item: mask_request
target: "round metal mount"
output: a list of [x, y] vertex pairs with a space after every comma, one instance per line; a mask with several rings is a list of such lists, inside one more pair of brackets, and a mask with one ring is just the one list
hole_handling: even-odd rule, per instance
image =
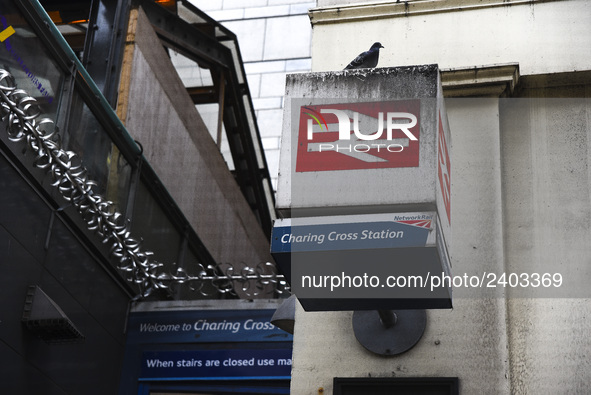
[[426, 310], [369, 310], [367, 311], [355, 311], [353, 315], [353, 329], [356, 337], [360, 344], [364, 346], [367, 350], [380, 355], [389, 356], [401, 354], [415, 346], [421, 338], [424, 332], [426, 325]]

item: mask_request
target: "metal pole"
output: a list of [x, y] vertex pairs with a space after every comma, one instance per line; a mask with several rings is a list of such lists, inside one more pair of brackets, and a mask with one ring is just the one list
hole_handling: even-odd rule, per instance
[[380, 317], [380, 319], [385, 328], [390, 328], [395, 325], [397, 321], [397, 317], [393, 310], [378, 310], [378, 313]]

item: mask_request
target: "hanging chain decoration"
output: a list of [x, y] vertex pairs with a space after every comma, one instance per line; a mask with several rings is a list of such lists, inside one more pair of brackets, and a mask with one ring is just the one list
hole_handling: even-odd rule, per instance
[[[46, 172], [51, 181], [51, 185], [57, 189], [62, 197], [76, 209], [89, 229], [101, 238], [103, 243], [109, 245], [109, 254], [116, 259], [118, 269], [129, 282], [137, 284], [140, 290], [138, 298], [147, 297], [160, 289], [170, 289], [175, 284], [188, 284], [190, 288], [204, 296], [211, 296], [215, 293], [229, 294], [247, 297], [252, 297], [273, 292], [289, 292], [287, 283], [282, 276], [276, 273], [276, 267], [268, 262], [260, 263], [253, 268], [243, 264], [238, 271], [232, 264], [207, 265], [196, 264], [197, 275], [191, 275], [181, 267], [177, 267], [174, 274], [165, 272], [163, 263], [152, 260], [153, 252], [142, 250], [142, 241], [131, 237], [129, 220], [115, 209], [115, 204], [96, 192], [98, 186], [97, 182], [89, 178], [87, 170], [76, 153], [63, 149], [59, 134], [53, 120], [49, 118], [40, 118], [41, 112], [37, 100], [29, 95], [23, 90], [17, 88], [14, 78], [8, 71], [0, 68], [0, 118], [7, 123], [6, 129], [8, 140], [16, 143], [24, 141], [28, 147], [34, 154], [33, 166]], [[235, 289], [234, 283], [241, 283], [241, 293]]]

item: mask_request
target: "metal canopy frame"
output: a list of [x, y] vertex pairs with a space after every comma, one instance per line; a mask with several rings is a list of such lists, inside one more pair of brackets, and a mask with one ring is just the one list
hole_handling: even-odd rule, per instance
[[[17, 0], [17, 4], [28, 23], [40, 39], [58, 68], [65, 74], [66, 88], [61, 94], [69, 100], [74, 88], [110, 139], [132, 168], [132, 191], [141, 183], [167, 217], [174, 229], [182, 235], [181, 254], [190, 249], [195, 255], [202, 270], [195, 276], [184, 271], [151, 273], [149, 279], [158, 288], [167, 288], [173, 284], [190, 283], [199, 288], [204, 284], [212, 284], [221, 297], [228, 297], [228, 290], [225, 284], [241, 283], [244, 291], [251, 288], [244, 286], [255, 280], [255, 293], [270, 283], [284, 283], [277, 274], [263, 275], [263, 269], [256, 267], [236, 268], [230, 264], [228, 268], [219, 267], [142, 154], [142, 148], [130, 136], [103, 94], [106, 86], [99, 87], [55, 26], [41, 5], [35, 0]], [[152, 3], [139, 1], [154, 12], [150, 13], [159, 22], [166, 20], [205, 40], [196, 42], [197, 49], [187, 46], [183, 47], [188, 54], [200, 64], [207, 65], [206, 61], [211, 62], [211, 70], [217, 72], [212, 91], [223, 107], [223, 117], [237, 167], [236, 178], [266, 232], [270, 232], [274, 211], [273, 196], [246, 80], [235, 36], [202, 13], [198, 15], [191, 11], [202, 22], [194, 25], [182, 21], [179, 17]], [[109, 257], [103, 244], [97, 245], [89, 232], [80, 232], [80, 236], [97, 256], [99, 261], [130, 295], [136, 294], [139, 287], [130, 283], [118, 272], [119, 266], [109, 265], [117, 259]], [[22, 168], [25, 178], [36, 185], [35, 190], [46, 195], [52, 205], [57, 204], [51, 191], [37, 183], [36, 175], [26, 168]], [[85, 224], [75, 215], [73, 209], [68, 212], [55, 212], [76, 230]], [[161, 29], [161, 35], [168, 34], [170, 43], [182, 44], [187, 37], [173, 39], [175, 30]], [[60, 118], [67, 120], [71, 110], [69, 102], [64, 102]], [[153, 290], [140, 288], [138, 298], [153, 295]], [[159, 263], [148, 260], [146, 264], [159, 267]], [[112, 61], [111, 66], [119, 69], [122, 65]], [[135, 192], [130, 192], [128, 203], [132, 201]], [[183, 257], [179, 255], [179, 264], [181, 268]], [[121, 74], [111, 69], [111, 75]], [[17, 159], [17, 165], [26, 165]], [[273, 264], [263, 263], [265, 267]]]
[[[82, 53], [82, 63], [113, 109], [117, 102], [118, 87], [121, 73], [122, 59], [126, 28], [131, 7], [141, 6], [164, 46], [170, 48], [195, 62], [201, 67], [209, 70], [213, 79], [213, 86], [187, 87], [188, 94], [195, 104], [217, 103], [220, 107], [217, 130], [217, 143], [220, 147], [224, 127], [234, 166], [234, 176], [244, 196], [266, 235], [270, 237], [272, 223], [276, 216], [273, 190], [243, 65], [236, 35], [186, 0], [178, 0], [174, 7], [165, 7], [152, 0], [89, 0], [90, 12], [86, 34], [71, 35], [68, 41], [79, 40], [85, 35], [83, 48], [78, 48]], [[46, 5], [63, 7], [67, 0], [45, 0]], [[179, 16], [179, 9], [189, 16], [190, 22]]]
[[[236, 36], [230, 31], [185, 0], [181, 4], [198, 22], [190, 23], [150, 0], [135, 0], [132, 6], [141, 6], [163, 44], [195, 62], [202, 67], [211, 70], [214, 86], [187, 89], [194, 103], [220, 103], [220, 117], [223, 121], [235, 168], [234, 176], [244, 196], [262, 227], [265, 234], [269, 237], [275, 217], [275, 205], [269, 173], [264, 153]], [[221, 123], [218, 123], [218, 145], [220, 141]]]
[[[224, 127], [234, 164], [234, 176], [244, 196], [266, 235], [270, 237], [272, 223], [276, 216], [273, 190], [243, 65], [236, 35], [186, 0], [178, 0], [174, 7], [165, 7], [152, 0], [87, 0], [91, 4], [87, 31], [77, 35], [69, 35], [69, 41], [80, 40], [84, 37], [84, 48], [78, 48], [82, 53], [82, 63], [112, 108], [116, 106], [122, 63], [126, 28], [131, 8], [141, 6], [164, 46], [170, 48], [195, 62], [201, 67], [209, 70], [213, 79], [213, 86], [190, 87], [186, 90], [195, 104], [217, 103], [220, 107], [217, 131], [217, 142], [220, 147]], [[61, 7], [68, 0], [44, 0], [48, 6]], [[188, 21], [179, 16], [179, 7], [183, 13]]]

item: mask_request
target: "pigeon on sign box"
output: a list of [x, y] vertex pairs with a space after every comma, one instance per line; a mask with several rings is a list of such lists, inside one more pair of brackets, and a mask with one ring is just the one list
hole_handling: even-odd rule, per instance
[[379, 52], [380, 48], [384, 48], [380, 42], [375, 42], [368, 51], [363, 52], [360, 54], [345, 67], [345, 69], [375, 68], [377, 65], [379, 57]]

